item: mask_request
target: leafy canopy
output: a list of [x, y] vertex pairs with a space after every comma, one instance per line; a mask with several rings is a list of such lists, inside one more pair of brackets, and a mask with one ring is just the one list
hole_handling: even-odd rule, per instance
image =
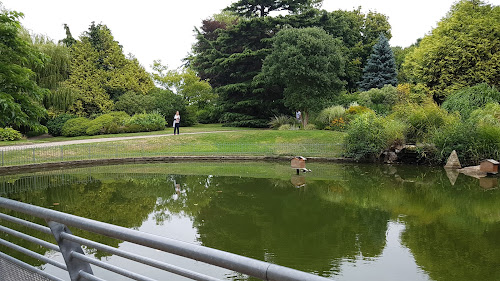
[[20, 24], [19, 19], [23, 17], [22, 13], [4, 10], [0, 2], [0, 114], [0, 127], [10, 126], [28, 131], [28, 130], [41, 131], [44, 127], [39, 124], [40, 119], [46, 115], [46, 110], [41, 104], [45, 90], [38, 86], [32, 78], [35, 73], [27, 66], [34, 65], [42, 66], [46, 58], [31, 45], [22, 35], [22, 28]]
[[447, 16], [441, 20], [431, 34], [424, 37], [417, 48], [407, 56], [403, 67], [408, 70], [410, 76], [417, 82], [423, 82], [428, 86], [435, 99], [441, 102], [447, 96], [454, 91], [468, 86], [472, 86], [483, 82], [498, 88], [500, 84], [500, 29], [500, 6], [493, 6], [478, 0], [461, 0], [453, 6]]
[[332, 99], [342, 91], [344, 83], [340, 78], [344, 73], [344, 58], [341, 50], [343, 46], [338, 39], [334, 39], [321, 28], [305, 28], [301, 29], [287, 28], [277, 33], [273, 40], [273, 46], [271, 54], [267, 56], [263, 63], [262, 70], [256, 80], [263, 79], [267, 85], [282, 85], [284, 89], [284, 103], [290, 109], [300, 109], [307, 115], [312, 110], [319, 110], [325, 102]]

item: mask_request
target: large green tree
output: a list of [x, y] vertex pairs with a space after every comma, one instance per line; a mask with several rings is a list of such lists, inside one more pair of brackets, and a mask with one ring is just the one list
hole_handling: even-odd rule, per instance
[[281, 85], [284, 89], [284, 104], [290, 109], [301, 109], [304, 115], [303, 122], [304, 128], [307, 124], [309, 112], [320, 109], [342, 91], [344, 84], [340, 77], [344, 75], [344, 60], [341, 40], [334, 39], [321, 28], [306, 28], [302, 29], [286, 28], [277, 33], [273, 40], [273, 46], [271, 54], [264, 60], [262, 71], [256, 79], [263, 79], [267, 85]]
[[310, 8], [317, 7], [321, 6], [323, 0], [240, 0], [235, 2], [224, 10], [236, 12], [241, 15], [247, 17], [253, 17], [258, 16], [263, 17], [269, 15], [270, 12], [277, 11], [281, 11], [285, 10], [291, 13], [295, 13], [306, 10]]
[[282, 29], [286, 27], [300, 28], [307, 27], [322, 27], [333, 38], [339, 38], [343, 41], [347, 58], [346, 70], [342, 79], [347, 81], [347, 90], [353, 92], [357, 90], [357, 83], [361, 77], [364, 64], [381, 31], [388, 38], [390, 38], [390, 26], [385, 16], [380, 14], [371, 12], [364, 14], [358, 9], [353, 11], [339, 11], [329, 12], [316, 9], [309, 9], [299, 13], [273, 17], [269, 16], [248, 18], [240, 14], [238, 18], [232, 17], [214, 17], [204, 21], [202, 27], [197, 32], [197, 40], [193, 47], [192, 54], [189, 58], [189, 64], [199, 75], [203, 79], [208, 81], [219, 96], [218, 107], [222, 113], [220, 120], [230, 125], [236, 126], [267, 127], [270, 118], [275, 115], [290, 113], [283, 103], [283, 88], [278, 86], [266, 87], [252, 80], [261, 71], [263, 59], [271, 52], [272, 44], [271, 38]]
[[387, 39], [383, 34], [380, 34], [379, 41], [373, 46], [373, 51], [364, 67], [363, 73], [363, 77], [359, 84], [361, 91], [367, 91], [373, 88], [381, 89], [386, 85], [397, 86], [397, 78], [396, 65], [394, 55]]
[[499, 87], [500, 81], [500, 6], [494, 6], [479, 0], [461, 0], [453, 6], [447, 15], [440, 21], [435, 29], [421, 40], [420, 45], [411, 53], [407, 56], [403, 67], [407, 68], [412, 78], [417, 82], [423, 82], [429, 87], [435, 99], [440, 102], [450, 93], [458, 89], [468, 86], [472, 86], [482, 82]]
[[0, 4], [0, 127], [10, 126], [25, 131], [33, 130], [40, 131], [44, 129], [39, 122], [47, 113], [41, 103], [45, 92], [45, 90], [37, 85], [34, 79], [34, 72], [27, 66], [38, 65], [43, 65], [45, 58], [37, 49], [32, 46], [30, 42], [21, 36], [22, 28], [20, 24], [19, 19], [23, 17], [23, 13], [5, 10]]
[[88, 31], [83, 34], [78, 42], [72, 45], [72, 60], [69, 79], [64, 82], [63, 87], [70, 90], [75, 93], [75, 101], [70, 110], [71, 111], [80, 115], [87, 115], [106, 112], [111, 110], [115, 101], [122, 95], [127, 92], [132, 91], [141, 94], [145, 94], [155, 88], [152, 79], [144, 69], [133, 56], [126, 57], [123, 53], [122, 48], [112, 35], [111, 32], [105, 25], [92, 23]]

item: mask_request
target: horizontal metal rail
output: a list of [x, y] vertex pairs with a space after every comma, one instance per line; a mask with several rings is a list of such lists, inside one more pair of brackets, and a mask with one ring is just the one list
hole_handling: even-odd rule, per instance
[[82, 268], [82, 264], [67, 264], [76, 263], [92, 264], [136, 280], [145, 280], [149, 281], [153, 279], [85, 256], [79, 245], [85, 245], [110, 252], [117, 255], [176, 274], [196, 280], [214, 281], [218, 279], [167, 264], [134, 254], [125, 252], [99, 243], [76, 236], [70, 233], [66, 226], [72, 227], [159, 250], [194, 260], [217, 266], [264, 280], [285, 281], [320, 281], [331, 280], [316, 275], [230, 253], [206, 247], [146, 233], [84, 218], [0, 197], [0, 207], [23, 213], [43, 219], [48, 222], [50, 228], [60, 247], [66, 262], [71, 279], [86, 278], [86, 280], [103, 280], [93, 274], [89, 266], [87, 270], [74, 270], [74, 268]]
[[268, 144], [250, 143], [207, 143], [203, 144], [177, 143], [134, 143], [121, 142], [117, 143], [99, 143], [64, 145], [44, 147], [33, 146], [29, 148], [23, 147], [0, 147], [0, 166], [14, 166], [45, 163], [90, 160], [144, 157], [179, 156], [292, 156], [301, 155], [305, 157], [341, 157], [343, 151], [342, 144], [336, 143], [272, 143]]

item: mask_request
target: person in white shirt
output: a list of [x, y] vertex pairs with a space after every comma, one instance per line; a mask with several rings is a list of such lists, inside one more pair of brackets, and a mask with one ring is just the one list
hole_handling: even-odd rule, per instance
[[177, 135], [179, 134], [180, 118], [179, 110], [178, 112], [177, 110], [175, 116], [174, 114], [174, 119], [173, 123], [174, 127], [174, 136], [176, 133], [177, 130]]

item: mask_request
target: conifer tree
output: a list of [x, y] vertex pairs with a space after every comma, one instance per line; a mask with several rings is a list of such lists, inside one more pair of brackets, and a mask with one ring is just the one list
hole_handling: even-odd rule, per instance
[[397, 76], [396, 65], [394, 55], [387, 39], [383, 34], [380, 34], [378, 42], [373, 46], [373, 50], [363, 70], [363, 77], [359, 84], [360, 90], [362, 91], [366, 91], [373, 88], [381, 88], [389, 84], [395, 86], [397, 85]]

